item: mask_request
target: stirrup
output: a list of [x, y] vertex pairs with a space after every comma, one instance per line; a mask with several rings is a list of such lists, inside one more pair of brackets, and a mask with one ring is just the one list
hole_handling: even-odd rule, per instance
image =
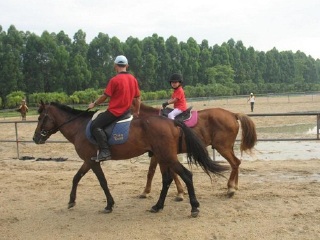
[[[111, 155], [109, 151], [106, 152], [102, 153], [104, 154], [100, 154], [103, 152], [98, 152], [100, 153], [96, 155], [98, 156], [92, 157], [91, 156], [91, 160], [97, 162], [105, 161], [107, 160], [111, 160]], [[100, 156], [100, 155], [105, 155], [104, 157]], [[99, 155], [100, 157], [99, 159]]]

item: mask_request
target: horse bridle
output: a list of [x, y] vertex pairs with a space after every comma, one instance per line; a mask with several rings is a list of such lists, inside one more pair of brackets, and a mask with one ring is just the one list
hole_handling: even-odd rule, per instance
[[[43, 137], [47, 137], [49, 133], [50, 134], [56, 133], [61, 127], [71, 122], [79, 117], [90, 110], [89, 108], [70, 119], [56, 127], [51, 128], [53, 129], [47, 130], [43, 129], [43, 127], [40, 131], [40, 135]], [[44, 118], [43, 118], [41, 126], [43, 126], [45, 124], [45, 120], [48, 119], [52, 121], [53, 123], [53, 121], [48, 114], [48, 110], [49, 109], [45, 108]], [[50, 103], [49, 106], [47, 107], [50, 107]]]

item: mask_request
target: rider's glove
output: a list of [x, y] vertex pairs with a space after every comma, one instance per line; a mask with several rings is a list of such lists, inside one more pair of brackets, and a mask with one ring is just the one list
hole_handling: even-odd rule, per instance
[[168, 102], [164, 102], [162, 105], [163, 109], [164, 108], [170, 104]]

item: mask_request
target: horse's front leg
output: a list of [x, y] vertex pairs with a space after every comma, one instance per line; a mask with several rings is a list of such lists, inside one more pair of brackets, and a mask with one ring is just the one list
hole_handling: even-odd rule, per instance
[[150, 160], [150, 163], [147, 175], [147, 182], [143, 192], [138, 196], [141, 198], [146, 198], [147, 196], [151, 191], [152, 180], [154, 176], [157, 166], [158, 162], [155, 156], [152, 156]]
[[83, 164], [73, 178], [71, 193], [70, 192], [70, 197], [68, 205], [68, 210], [76, 205], [75, 199], [76, 201], [76, 195], [78, 184], [82, 178], [91, 168], [92, 167], [84, 162]]
[[[108, 187], [107, 181], [104, 174], [102, 169], [100, 163], [96, 163], [95, 161], [91, 167], [91, 168], [95, 174], [99, 181], [100, 185], [102, 188], [105, 194], [107, 201], [107, 205], [105, 208], [105, 212], [107, 213], [111, 213], [113, 209], [114, 204], [114, 200], [112, 196]], [[91, 161], [90, 159], [89, 161]]]
[[172, 176], [170, 172], [169, 168], [165, 169], [161, 169], [162, 177], [162, 187], [160, 195], [157, 203], [151, 208], [150, 212], [154, 212], [154, 213], [158, 212], [163, 209], [166, 196], [167, 196], [168, 190], [173, 180]]

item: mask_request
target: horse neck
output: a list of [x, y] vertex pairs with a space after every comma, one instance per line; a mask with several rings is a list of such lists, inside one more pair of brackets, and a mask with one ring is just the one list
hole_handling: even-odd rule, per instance
[[83, 117], [77, 117], [76, 115], [68, 113], [61, 111], [60, 113], [56, 114], [55, 115], [55, 120], [57, 124], [58, 129], [65, 138], [72, 143], [74, 143], [76, 138], [78, 138], [82, 133], [84, 136], [85, 130], [85, 124], [89, 121], [85, 121]]
[[140, 114], [138, 114], [142, 117], [145, 116], [155, 115], [159, 115], [160, 109], [149, 106], [146, 105], [141, 103], [140, 108]]

